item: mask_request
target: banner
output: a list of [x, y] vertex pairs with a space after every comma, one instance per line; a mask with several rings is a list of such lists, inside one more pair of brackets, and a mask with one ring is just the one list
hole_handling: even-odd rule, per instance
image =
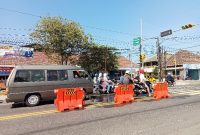
[[33, 52], [34, 50], [35, 49], [26, 47], [12, 46], [0, 46], [0, 56], [6, 57], [7, 56], [11, 56], [26, 57], [31, 57], [33, 56]]

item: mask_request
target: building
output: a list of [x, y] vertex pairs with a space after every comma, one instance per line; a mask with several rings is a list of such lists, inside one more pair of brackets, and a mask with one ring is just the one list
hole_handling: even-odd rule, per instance
[[[200, 80], [200, 55], [187, 50], [181, 50], [179, 51], [172, 55], [173, 54], [167, 54], [166, 57], [166, 61], [164, 60], [162, 61], [163, 69], [164, 72], [163, 76], [164, 78], [167, 73], [170, 73], [178, 79], [183, 79], [181, 80], [189, 79], [196, 80]], [[156, 54], [154, 57], [148, 58], [144, 60], [144, 68], [145, 72], [152, 73], [156, 66], [157, 68], [158, 66], [158, 62]]]
[[152, 73], [156, 66], [157, 68], [158, 66], [158, 60], [156, 55], [149, 58], [146, 58], [144, 61], [144, 68], [145, 72]]
[[44, 52], [33, 52], [33, 49], [16, 46], [5, 45], [1, 45], [0, 48], [0, 80], [6, 80], [8, 77], [10, 73], [15, 66], [16, 65], [35, 65], [48, 64], [52, 64], [52, 61], [46, 56]]
[[177, 79], [186, 79], [199, 80], [200, 78], [200, 55], [198, 54], [193, 53], [187, 50], [180, 50], [169, 58], [167, 62], [167, 72], [171, 72], [173, 75], [177, 76]]
[[[36, 45], [34, 44], [31, 46], [24, 46], [20, 48], [18, 45], [17, 50], [15, 47], [8, 45], [1, 45], [0, 48], [0, 79], [6, 80], [8, 77], [13, 68], [17, 65], [34, 65], [53, 64], [58, 64], [60, 63], [60, 59], [59, 55], [55, 54], [50, 56], [47, 56], [43, 50], [42, 50], [40, 45]], [[137, 65], [126, 58], [124, 56], [120, 56], [118, 60], [119, 66], [119, 70], [122, 71], [130, 70]], [[75, 64], [79, 57], [77, 56], [73, 56], [69, 58], [69, 63], [67, 64]], [[31, 55], [24, 55], [26, 50], [32, 50]], [[30, 48], [33, 47], [34, 47], [34, 51]]]
[[[144, 68], [145, 72], [150, 73], [152, 73], [157, 66], [158, 68], [158, 62], [157, 55], [155, 55], [149, 58], [146, 58], [144, 61]], [[168, 61], [168, 59], [173, 55], [171, 54], [166, 54], [166, 61]], [[165, 65], [165, 61], [163, 61], [162, 65], [163, 63], [163, 68]], [[164, 60], [164, 55], [163, 58]]]
[[119, 56], [118, 61], [119, 66], [118, 67], [119, 70], [132, 70], [136, 68], [137, 66], [138, 65], [133, 62], [129, 60], [125, 57], [123, 56]]

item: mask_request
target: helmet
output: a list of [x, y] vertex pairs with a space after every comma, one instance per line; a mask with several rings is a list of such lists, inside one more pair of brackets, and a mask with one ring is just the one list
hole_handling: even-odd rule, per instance
[[139, 70], [140, 74], [144, 74], [144, 69], [141, 69]]
[[125, 73], [128, 74], [131, 72], [127, 70], [126, 71]]

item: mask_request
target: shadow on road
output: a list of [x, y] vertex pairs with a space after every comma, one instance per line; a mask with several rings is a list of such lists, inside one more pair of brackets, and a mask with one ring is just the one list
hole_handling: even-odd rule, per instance
[[[16, 108], [25, 107], [27, 106], [23, 103], [13, 103], [11, 107], [12, 108]], [[53, 104], [55, 102], [53, 101], [42, 101], [38, 106], [48, 105], [49, 104]]]

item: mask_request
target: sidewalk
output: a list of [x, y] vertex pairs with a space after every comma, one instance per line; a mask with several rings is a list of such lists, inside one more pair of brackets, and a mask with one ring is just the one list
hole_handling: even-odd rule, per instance
[[200, 86], [200, 80], [176, 80], [175, 85], [198, 85], [199, 84]]

